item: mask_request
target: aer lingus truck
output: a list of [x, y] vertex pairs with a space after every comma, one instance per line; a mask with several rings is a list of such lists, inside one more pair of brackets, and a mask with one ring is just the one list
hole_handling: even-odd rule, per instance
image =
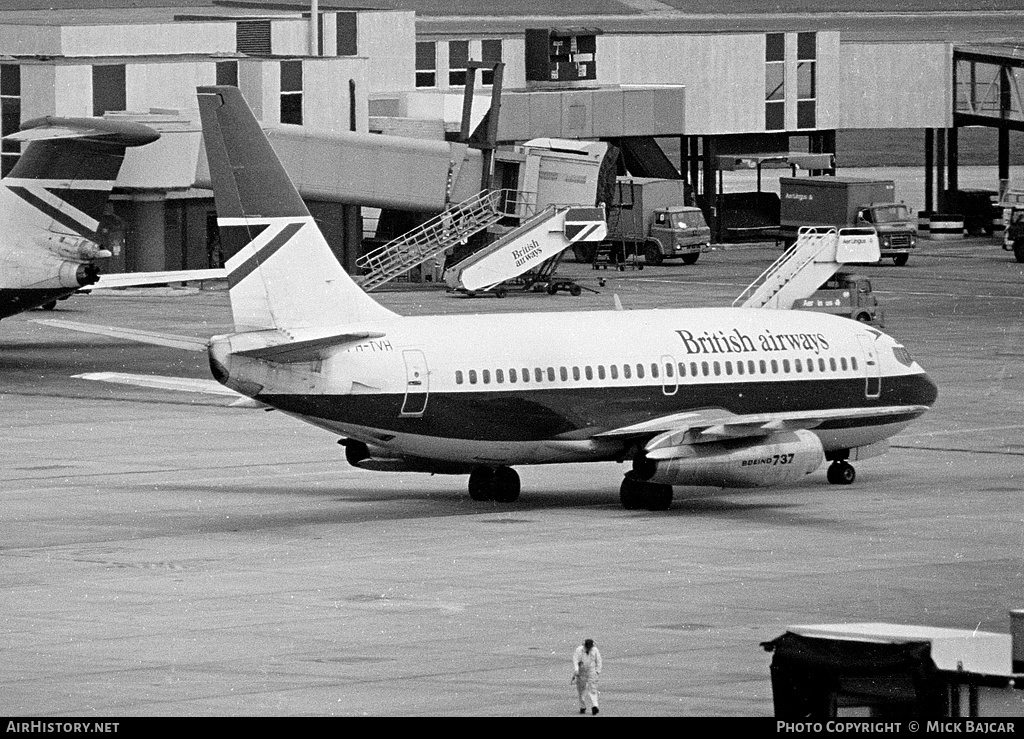
[[831, 227], [874, 227], [877, 232], [882, 258], [892, 258], [895, 265], [905, 265], [917, 244], [916, 222], [906, 204], [895, 202], [895, 185], [893, 181], [831, 176], [780, 178], [780, 234], [787, 244], [795, 242], [800, 226]]

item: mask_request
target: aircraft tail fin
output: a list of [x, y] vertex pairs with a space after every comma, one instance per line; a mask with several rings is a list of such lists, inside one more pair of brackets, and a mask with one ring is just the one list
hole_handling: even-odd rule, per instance
[[114, 187], [127, 148], [148, 144], [160, 137], [155, 130], [138, 123], [97, 118], [63, 118], [49, 116], [24, 122], [20, 131], [5, 137], [4, 142], [29, 142], [27, 147], [8, 176], [3, 179], [3, 196], [23, 205], [5, 209], [16, 221], [8, 226], [16, 232], [39, 228], [56, 234], [74, 234], [95, 242], [110, 193]]
[[198, 87], [199, 106], [223, 249], [229, 256], [227, 263], [229, 292], [236, 330], [242, 331], [272, 328], [289, 329], [391, 320], [397, 316], [373, 300], [349, 277], [335, 257], [239, 90], [230, 86]]

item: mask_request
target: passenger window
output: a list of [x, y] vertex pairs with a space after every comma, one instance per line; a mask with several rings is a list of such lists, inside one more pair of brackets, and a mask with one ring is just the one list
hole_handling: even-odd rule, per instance
[[760, 373], [763, 374], [767, 374], [767, 365], [766, 360], [759, 360], [759, 365]]
[[[543, 374], [543, 370], [540, 368], [535, 368], [534, 373], [535, 381], [539, 383], [539, 382], [543, 382], [544, 377]], [[552, 378], [553, 380], [553, 375]]]
[[604, 380], [606, 377], [605, 367], [602, 364], [597, 367], [598, 380]]
[[644, 367], [641, 363], [637, 363], [636, 368], [636, 374], [638, 379], [644, 378]]
[[610, 375], [612, 380], [618, 379], [618, 369], [617, 365], [611, 365], [609, 369], [610, 369]]
[[756, 366], [754, 360], [748, 360], [748, 374], [753, 375], [756, 371]]
[[674, 368], [672, 364], [666, 363], [664, 368], [666, 377], [670, 378], [674, 377]]
[[547, 367], [547, 379], [552, 382], [554, 382], [556, 378], [555, 371], [553, 367]]
[[845, 357], [841, 357], [840, 360], [841, 367], [842, 371], [846, 371], [848, 369], [847, 360]]
[[858, 369], [858, 363], [856, 358], [855, 357], [851, 357], [850, 361], [852, 370], [857, 371]]
[[484, 384], [490, 384], [490, 370], [482, 370], [482, 380]]
[[568, 372], [566, 367], [563, 366], [559, 368], [559, 374], [562, 381], [568, 381]]
[[718, 377], [721, 373], [721, 366], [719, 362], [714, 360], [713, 365], [714, 375]]
[[784, 373], [788, 373], [791, 371], [790, 362], [788, 359], [784, 359], [782, 363], [783, 374]]
[[701, 367], [703, 376], [709, 376], [710, 372], [709, 365], [707, 361], [701, 363]]
[[826, 370], [826, 364], [824, 358], [819, 358], [818, 361], [818, 368], [820, 372], [825, 372]]
[[652, 378], [658, 378], [659, 374], [658, 363], [651, 363], [650, 367], [651, 369], [651, 374]]
[[578, 381], [581, 379], [581, 375], [580, 370], [578, 366], [573, 366], [572, 371], [573, 381]]
[[685, 363], [681, 362], [678, 365], [678, 373], [681, 378], [686, 376], [686, 367]]
[[517, 383], [517, 370], [513, 368], [509, 370], [509, 383]]
[[463, 372], [461, 370], [457, 370], [455, 373], [456, 384], [463, 384], [464, 378]]
[[772, 374], [778, 374], [779, 372], [779, 368], [778, 361], [773, 359], [772, 361], [771, 359], [771, 368]]
[[737, 374], [742, 375], [744, 374], [744, 364], [742, 361], [738, 361], [736, 366], [737, 372]]
[[594, 380], [594, 374], [591, 366], [585, 366], [585, 376], [587, 380]]
[[627, 364], [623, 364], [623, 377], [626, 379], [631, 379], [632, 374], [631, 370], [631, 366]]
[[504, 384], [504, 374], [502, 369], [496, 369], [495, 372], [495, 381], [499, 384]]
[[830, 357], [829, 360], [829, 366], [831, 370], [831, 371], [835, 372], [837, 369], [837, 365], [836, 360], [834, 357]]
[[696, 362], [691, 362], [690, 366], [690, 370], [691, 376], [696, 377], [698, 376], [698, 366]]
[[477, 374], [475, 370], [470, 370], [469, 373], [469, 378], [470, 384], [476, 384], [477, 380]]

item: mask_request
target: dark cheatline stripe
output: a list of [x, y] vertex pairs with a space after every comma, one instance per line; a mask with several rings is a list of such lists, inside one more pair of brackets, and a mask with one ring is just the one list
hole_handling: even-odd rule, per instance
[[23, 187], [8, 187], [9, 190], [35, 208], [73, 232], [90, 239], [96, 239], [96, 232], [73, 218], [68, 214], [61, 211], [42, 200]]
[[[549, 439], [586, 428], [612, 429], [674, 413], [710, 408], [722, 408], [737, 414], [801, 411], [839, 407], [862, 408], [899, 405], [929, 405], [935, 398], [934, 385], [922, 375], [883, 379], [883, 396], [878, 400], [866, 399], [863, 378], [690, 386], [680, 385], [676, 395], [666, 397], [659, 386], [595, 387], [560, 387], [545, 389], [519, 389], [503, 392], [430, 393], [423, 418], [401, 418], [404, 395], [261, 395], [258, 399], [282, 410], [321, 419], [426, 436], [481, 441], [536, 441]], [[852, 428], [909, 421], [919, 414], [910, 411], [895, 416], [837, 419], [821, 424], [820, 429]]]
[[228, 276], [229, 289], [234, 287], [242, 281], [273, 255], [276, 251], [283, 247], [302, 227], [304, 223], [289, 223], [265, 245], [248, 259], [232, 271]]
[[76, 289], [60, 288], [52, 289], [0, 289], [0, 318], [6, 318], [73, 294]]

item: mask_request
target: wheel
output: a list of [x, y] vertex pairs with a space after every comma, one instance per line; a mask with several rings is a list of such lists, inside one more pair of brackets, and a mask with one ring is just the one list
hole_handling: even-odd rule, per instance
[[569, 294], [574, 297], [577, 297], [581, 295], [582, 291], [581, 286], [573, 284], [569, 288]]
[[837, 460], [830, 465], [827, 471], [827, 480], [832, 484], [837, 484], [848, 485], [854, 482], [856, 475], [855, 470], [851, 464], [845, 460]]
[[862, 311], [855, 316], [855, 320], [862, 323], [870, 323], [871, 319], [870, 314]]
[[558, 290], [556, 283], [549, 283], [546, 288], [547, 294], [551, 295], [555, 295]]
[[909, 254], [900, 254], [893, 256], [894, 266], [903, 266], [907, 264], [909, 258]]
[[521, 487], [520, 478], [517, 472], [513, 468], [505, 466], [494, 469], [492, 484], [493, 498], [496, 502], [509, 503], [514, 502], [519, 498]]
[[501, 299], [506, 297], [507, 293], [507, 289], [503, 287], [499, 287], [494, 290], [495, 298]]
[[655, 265], [659, 265], [663, 263], [664, 258], [659, 246], [652, 242], [647, 242], [644, 247], [644, 257], [647, 264]]
[[627, 510], [637, 510], [644, 507], [644, 495], [643, 490], [646, 484], [642, 481], [634, 477], [632, 472], [627, 472], [620, 486], [620, 502], [623, 508]]
[[480, 466], [474, 469], [469, 476], [468, 488], [471, 499], [478, 501], [485, 501], [493, 499], [494, 495], [494, 484], [495, 472], [492, 468]]
[[1018, 263], [1024, 263], [1024, 244], [1019, 240], [1013, 241], [1013, 250], [1015, 258]]
[[688, 265], [692, 265], [696, 263], [701, 253], [699, 252], [692, 253], [686, 254], [681, 257], [683, 264]]
[[650, 511], [663, 511], [668, 510], [671, 506], [673, 495], [673, 489], [671, 485], [654, 483], [645, 483], [646, 488], [645, 493], [645, 500], [644, 507]]

